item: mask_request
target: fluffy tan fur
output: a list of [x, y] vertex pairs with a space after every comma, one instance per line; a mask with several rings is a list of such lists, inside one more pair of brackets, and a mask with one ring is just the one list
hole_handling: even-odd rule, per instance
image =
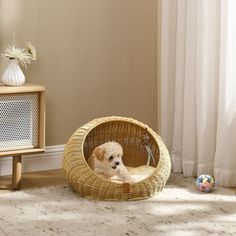
[[120, 144], [116, 142], [107, 142], [95, 148], [89, 158], [88, 161], [89, 166], [99, 175], [105, 178], [110, 180], [112, 177], [117, 176], [121, 181], [126, 182], [130, 182], [131, 180], [129, 173], [127, 169], [122, 162], [123, 150]]

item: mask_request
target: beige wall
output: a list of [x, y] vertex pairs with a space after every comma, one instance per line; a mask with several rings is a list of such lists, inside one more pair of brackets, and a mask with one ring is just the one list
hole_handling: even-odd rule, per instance
[[[38, 51], [38, 60], [28, 67], [26, 72], [27, 82], [42, 84], [46, 87], [47, 104], [46, 121], [46, 145], [64, 144], [76, 128], [94, 118], [109, 115], [116, 115], [133, 117], [147, 123], [156, 130], [157, 126], [157, 0], [2, 0], [0, 37], [1, 51], [4, 45], [12, 41], [12, 32], [16, 32], [18, 46], [24, 46], [25, 41], [31, 41], [36, 47]], [[6, 65], [6, 62], [1, 58], [0, 65], [1, 75]]]

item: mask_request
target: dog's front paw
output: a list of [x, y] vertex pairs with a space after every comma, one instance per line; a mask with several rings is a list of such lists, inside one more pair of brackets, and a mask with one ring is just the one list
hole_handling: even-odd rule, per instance
[[125, 173], [120, 173], [120, 175], [119, 175], [121, 180], [124, 182], [128, 183], [132, 183], [132, 180], [130, 175], [128, 174], [130, 173], [127, 173], [123, 174]]

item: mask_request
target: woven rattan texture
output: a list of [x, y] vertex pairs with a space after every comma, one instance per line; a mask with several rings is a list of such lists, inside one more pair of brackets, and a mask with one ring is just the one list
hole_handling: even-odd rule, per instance
[[[76, 130], [67, 143], [65, 149], [63, 163], [63, 167], [66, 173], [67, 180], [74, 191], [78, 192], [80, 196], [88, 198], [119, 201], [124, 200], [138, 200], [148, 198], [162, 190], [170, 174], [171, 166], [169, 153], [159, 135], [146, 125], [138, 121], [131, 118], [117, 117], [108, 117], [96, 119], [88, 123]], [[144, 165], [147, 160], [147, 154], [143, 145], [140, 141], [140, 138], [145, 129], [146, 128], [151, 138], [151, 149], [156, 161], [157, 165], [154, 173], [146, 179], [139, 182], [130, 184], [127, 192], [127, 187], [122, 184], [108, 181], [95, 174], [88, 165], [86, 160], [89, 156], [94, 148], [95, 147], [107, 141], [115, 141], [120, 142], [124, 150], [124, 164], [131, 166], [135, 166]]]
[[33, 148], [38, 146], [38, 103], [39, 98], [37, 93], [32, 93], [24, 95], [4, 95], [0, 96], [0, 150], [4, 151], [25, 148]]

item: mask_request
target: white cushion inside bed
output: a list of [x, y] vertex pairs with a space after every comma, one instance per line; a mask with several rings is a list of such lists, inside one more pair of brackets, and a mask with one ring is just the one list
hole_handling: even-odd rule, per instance
[[[128, 170], [132, 180], [132, 183], [138, 182], [145, 179], [150, 176], [154, 173], [155, 169], [154, 167], [150, 166], [142, 165], [144, 166], [134, 167], [127, 167]], [[116, 176], [114, 176], [111, 180], [112, 182], [121, 183], [123, 182]]]

